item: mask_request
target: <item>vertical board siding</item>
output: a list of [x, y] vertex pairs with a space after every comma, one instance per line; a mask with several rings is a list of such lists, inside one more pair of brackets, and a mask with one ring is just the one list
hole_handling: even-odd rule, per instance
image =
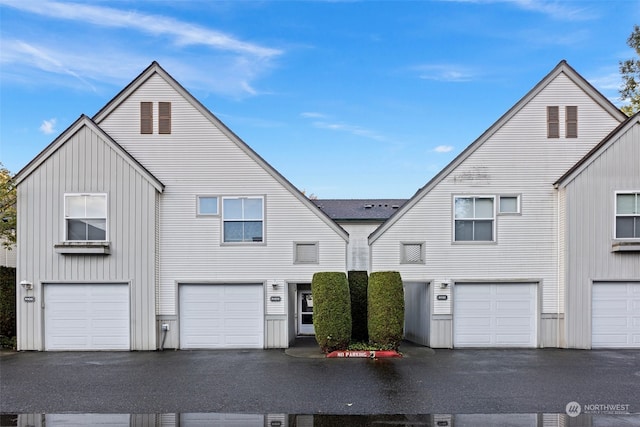
[[[306, 206], [242, 148], [234, 142], [161, 77], [155, 74], [99, 124], [117, 141], [166, 186], [160, 198], [159, 230], [159, 274], [158, 315], [171, 315], [176, 313], [176, 282], [181, 281], [206, 280], [219, 282], [280, 280], [309, 282], [316, 271], [346, 271], [346, 244], [344, 239], [313, 211]], [[222, 216], [196, 217], [196, 196], [205, 194], [220, 196], [265, 196], [265, 243], [258, 245], [225, 245], [221, 242]], [[172, 103], [172, 133], [168, 135], [140, 135], [137, 121], [130, 118], [137, 117], [140, 100], [168, 101]], [[293, 264], [293, 241], [319, 241], [319, 264]]]
[[428, 287], [428, 283], [409, 283], [405, 282], [404, 289], [405, 313], [404, 335], [407, 340], [423, 345], [429, 346], [429, 324], [430, 312], [429, 308], [430, 304]]
[[618, 253], [611, 251], [614, 238], [615, 208], [615, 191], [640, 191], [640, 125], [636, 124], [619, 136], [595, 159], [570, 182], [565, 186], [566, 198], [565, 204], [567, 249], [566, 254], [566, 313], [565, 318], [567, 346], [571, 348], [591, 348], [591, 317], [592, 281], [640, 280], [640, 252]]
[[[431, 277], [445, 277], [455, 280], [533, 280], [542, 282], [542, 313], [557, 313], [562, 300], [558, 288], [557, 196], [553, 183], [611, 131], [619, 123], [564, 74], [560, 74], [443, 179], [388, 229], [373, 242], [371, 252], [373, 271], [388, 270], [400, 270], [404, 280], [419, 281]], [[521, 195], [521, 214], [496, 216], [496, 244], [452, 244], [452, 196], [461, 194], [486, 195], [517, 194]], [[426, 241], [426, 265], [398, 264], [398, 241]], [[564, 105], [578, 105], [578, 138], [564, 138]], [[560, 138], [547, 139], [546, 109], [548, 105], [560, 105]], [[440, 326], [432, 326], [431, 341], [438, 342], [437, 332]], [[446, 338], [437, 346], [447, 345]], [[432, 320], [436, 325], [442, 322]]]
[[[18, 225], [18, 279], [33, 281], [36, 304], [18, 303], [19, 350], [39, 350], [43, 349], [42, 334], [42, 282], [128, 282], [130, 287], [131, 329], [131, 348], [135, 350], [155, 349], [155, 322], [154, 273], [155, 244], [153, 238], [156, 226], [155, 215], [157, 191], [141, 174], [88, 127], [83, 127], [18, 186]], [[110, 255], [63, 255], [55, 252], [54, 245], [64, 241], [64, 193], [108, 193], [107, 237], [110, 242]], [[18, 287], [19, 302], [27, 293]]]

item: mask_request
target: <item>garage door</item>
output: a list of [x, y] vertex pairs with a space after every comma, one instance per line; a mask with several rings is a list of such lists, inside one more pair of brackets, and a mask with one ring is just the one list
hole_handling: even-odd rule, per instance
[[130, 350], [130, 340], [129, 289], [127, 284], [44, 284], [45, 340], [45, 350]]
[[180, 348], [185, 349], [261, 348], [263, 348], [264, 313], [263, 290], [262, 285], [247, 285], [243, 284], [221, 285], [182, 284], [180, 288]]
[[537, 341], [536, 315], [537, 311], [537, 285], [534, 283], [518, 284], [456, 284], [454, 290], [454, 347], [536, 347]]
[[640, 348], [640, 283], [636, 282], [626, 283], [618, 282], [614, 283], [594, 283], [592, 293], [592, 348]]

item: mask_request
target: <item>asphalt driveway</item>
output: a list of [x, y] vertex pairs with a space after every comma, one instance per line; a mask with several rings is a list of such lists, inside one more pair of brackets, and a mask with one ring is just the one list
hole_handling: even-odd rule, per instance
[[232, 413], [431, 414], [564, 413], [567, 403], [574, 401], [586, 405], [615, 404], [628, 405], [629, 413], [640, 413], [640, 351], [515, 350], [447, 350], [413, 349], [402, 359], [328, 359], [309, 357], [293, 357], [282, 350], [179, 351], [147, 352], [27, 352], [0, 356], [0, 413], [54, 413], [77, 412], [106, 413], [166, 413], [209, 412]]

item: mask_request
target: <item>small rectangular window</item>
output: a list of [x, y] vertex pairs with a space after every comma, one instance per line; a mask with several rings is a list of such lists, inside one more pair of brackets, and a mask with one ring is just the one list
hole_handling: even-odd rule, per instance
[[171, 134], [171, 102], [159, 102], [159, 122], [158, 127], [159, 125], [158, 134]]
[[197, 196], [197, 215], [210, 216], [218, 215], [218, 197], [210, 196]]
[[640, 238], [640, 192], [636, 193], [620, 193], [616, 194], [616, 213], [615, 234], [616, 238], [623, 239], [635, 239]]
[[294, 264], [316, 264], [319, 262], [318, 249], [318, 242], [295, 242], [294, 245]]
[[494, 224], [495, 220], [494, 197], [486, 197], [465, 196], [461, 197], [454, 197], [454, 241], [494, 241]]
[[425, 262], [425, 253], [424, 255], [425, 248], [424, 243], [401, 243], [401, 263], [406, 264], [421, 264]]
[[559, 127], [559, 106], [547, 106], [547, 138], [559, 138], [560, 134]]
[[140, 102], [140, 130], [141, 134], [153, 134], [153, 102]]
[[264, 199], [261, 197], [234, 197], [234, 198], [222, 198], [223, 208], [223, 242], [228, 243], [236, 243], [251, 242], [256, 243], [263, 242], [264, 230]]
[[499, 196], [499, 214], [520, 214], [520, 202], [518, 196]]
[[578, 117], [577, 112], [578, 106], [566, 106], [565, 112], [566, 114], [565, 121], [566, 119], [566, 138], [578, 138]]
[[66, 241], [106, 241], [107, 211], [107, 194], [65, 194], [64, 198], [65, 220], [65, 237]]

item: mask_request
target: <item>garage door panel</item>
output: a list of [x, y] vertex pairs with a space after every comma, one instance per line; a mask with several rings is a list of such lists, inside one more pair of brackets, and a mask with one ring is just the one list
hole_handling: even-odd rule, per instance
[[592, 292], [592, 348], [640, 348], [640, 282], [624, 282], [604, 283], [593, 283]]
[[537, 285], [533, 283], [503, 284], [456, 284], [454, 292], [454, 347], [535, 347], [537, 342]]
[[185, 349], [246, 348], [263, 348], [264, 316], [262, 286], [258, 285], [231, 284], [227, 285], [203, 285], [180, 285], [180, 347]]
[[45, 316], [45, 350], [130, 350], [129, 288], [127, 284], [44, 284]]

